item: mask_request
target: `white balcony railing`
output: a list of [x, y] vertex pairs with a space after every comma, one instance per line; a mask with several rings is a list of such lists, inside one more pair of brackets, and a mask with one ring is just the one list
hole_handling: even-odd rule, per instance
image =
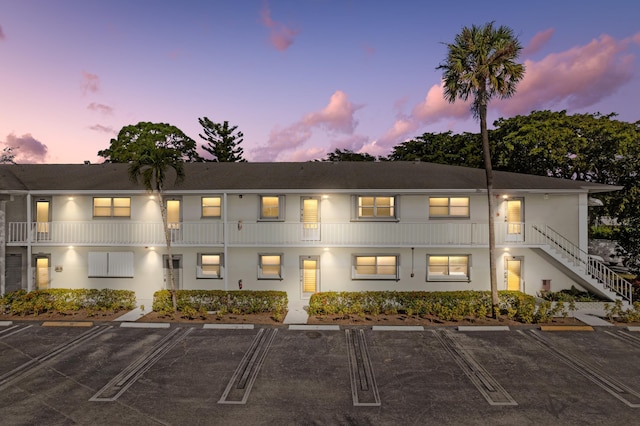
[[[488, 246], [488, 227], [486, 223], [430, 222], [424, 223], [375, 222], [320, 223], [251, 222], [238, 223], [227, 223], [227, 245], [232, 246], [375, 246], [417, 247], [438, 246]], [[165, 243], [162, 223], [111, 221], [92, 221], [88, 222], [57, 222], [39, 223], [9, 222], [6, 242], [11, 245], [31, 244], [42, 245], [160, 245]], [[220, 222], [184, 222], [172, 225], [171, 236], [173, 244], [187, 246], [224, 245], [224, 224]], [[496, 223], [496, 244], [522, 245], [533, 246], [547, 243], [539, 232], [531, 232], [533, 226], [540, 227], [541, 225], [518, 224]]]

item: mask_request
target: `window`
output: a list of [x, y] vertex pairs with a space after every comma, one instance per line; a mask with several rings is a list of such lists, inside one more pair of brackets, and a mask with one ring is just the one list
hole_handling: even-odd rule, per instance
[[197, 277], [200, 278], [215, 278], [217, 279], [222, 278], [222, 263], [223, 255], [219, 253], [214, 254], [198, 254]]
[[181, 199], [170, 199], [165, 202], [167, 217], [167, 224], [169, 229], [174, 230], [180, 230], [181, 214]]
[[201, 216], [204, 218], [221, 218], [221, 197], [202, 197], [201, 206]]
[[398, 268], [399, 264], [399, 255], [353, 255], [353, 264], [352, 279], [388, 279], [399, 280], [399, 272]]
[[93, 199], [93, 217], [131, 217], [131, 211], [130, 198], [118, 197], [97, 197]]
[[470, 256], [466, 255], [427, 255], [428, 272], [427, 279], [429, 281], [470, 281]]
[[260, 201], [260, 220], [269, 220], [280, 221], [284, 220], [284, 196], [261, 196]]
[[395, 197], [391, 196], [357, 196], [357, 215], [358, 219], [396, 219], [395, 202]]
[[462, 217], [466, 218], [469, 217], [469, 197], [431, 197], [429, 200], [429, 217]]
[[282, 280], [283, 254], [259, 254], [259, 262], [258, 279], [275, 279]]
[[134, 277], [134, 256], [133, 252], [88, 252], [88, 277]]

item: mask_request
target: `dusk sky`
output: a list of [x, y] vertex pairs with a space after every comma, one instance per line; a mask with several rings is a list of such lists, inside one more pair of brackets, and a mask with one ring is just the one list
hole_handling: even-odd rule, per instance
[[479, 132], [479, 124], [471, 118], [468, 103], [449, 104], [442, 99], [441, 72], [435, 68], [446, 58], [446, 46], [464, 26], [490, 22], [511, 27], [524, 47], [521, 57], [527, 71], [513, 99], [490, 103], [488, 121], [544, 109], [574, 113], [618, 113], [620, 121], [640, 121], [640, 3], [635, 1], [460, 1], [456, 2], [357, 0], [201, 0], [164, 1], [158, 0], [0, 0], [0, 146], [15, 146], [17, 163], [60, 163], [103, 162], [96, 152], [105, 148], [123, 126], [144, 121], [171, 123], [202, 145], [198, 117], [208, 117], [215, 122], [229, 121], [244, 133], [244, 157], [250, 161], [303, 161], [322, 158], [336, 148], [386, 156], [396, 144], [427, 132]]

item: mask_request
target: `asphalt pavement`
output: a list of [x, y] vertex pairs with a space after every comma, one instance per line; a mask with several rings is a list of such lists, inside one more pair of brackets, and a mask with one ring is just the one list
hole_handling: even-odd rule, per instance
[[407, 425], [507, 424], [511, 425], [636, 424], [640, 411], [640, 332], [621, 327], [595, 327], [588, 331], [544, 331], [534, 326], [487, 328], [422, 327], [398, 328], [290, 326], [270, 327], [213, 328], [173, 324], [157, 329], [129, 323], [96, 323], [83, 326], [49, 326], [27, 321], [0, 324], [0, 417], [4, 425]]

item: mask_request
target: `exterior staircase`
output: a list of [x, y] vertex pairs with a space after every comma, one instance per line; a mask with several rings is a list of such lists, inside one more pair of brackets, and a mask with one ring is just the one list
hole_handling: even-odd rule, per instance
[[592, 258], [585, 252], [550, 227], [537, 225], [532, 228], [542, 240], [543, 244], [539, 246], [538, 250], [557, 263], [563, 266], [570, 276], [583, 287], [596, 294], [611, 301], [621, 300], [626, 304], [632, 304], [632, 284], [621, 277], [600, 261]]

